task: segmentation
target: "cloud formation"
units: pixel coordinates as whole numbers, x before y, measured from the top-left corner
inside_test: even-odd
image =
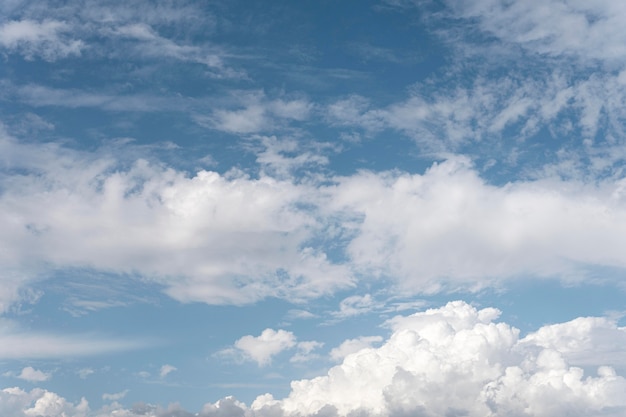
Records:
[[[291,348],[296,345],[296,336],[291,332],[280,329],[276,331],[268,328],[263,331],[260,335],[256,337],[250,335],[244,336],[236,341],[234,346],[246,359],[254,361],[260,366],[268,365],[271,361],[272,357],[283,351]]]
[[[129,277],[137,276],[163,286],[165,293],[181,302],[204,302],[212,304],[244,304],[270,297],[307,300],[354,286],[356,282],[391,281],[402,293],[431,293],[461,289],[476,290],[525,275],[575,280],[585,279],[594,267],[626,268],[621,248],[626,246],[626,205],[624,180],[609,177],[602,180],[566,179],[549,173],[538,178],[498,185],[489,184],[467,157],[451,156],[420,174],[363,171],[347,176],[326,176],[320,179],[303,181],[261,174],[257,179],[235,170],[224,174],[201,170],[191,176],[153,161],[122,161],[105,152],[77,152],[52,143],[37,146],[19,143],[5,134],[0,140],[0,149],[5,156],[2,179],[0,257],[4,270],[0,300],[3,310],[28,294],[23,292],[49,268],[59,271],[83,268]],[[375,307],[368,295],[346,298],[338,315],[344,317]],[[341,255],[329,259],[328,239],[336,239],[332,251]]]
[[[230,397],[205,405],[199,413],[192,413],[175,404],[166,408],[141,404],[127,410],[117,403],[92,411],[84,399],[75,405],[54,393],[39,389],[29,392],[16,388],[4,389],[0,394],[0,412],[6,417],[22,417],[35,415],[83,417],[141,416],[160,417],[187,416],[210,417],[243,416],[250,417],[335,416],[398,417],[409,415],[434,416],[500,417],[601,416],[621,417],[626,413],[626,379],[617,373],[613,365],[623,362],[623,358],[607,357],[601,352],[596,353],[593,361],[579,357],[577,353],[589,354],[588,346],[602,346],[608,338],[620,341],[626,336],[626,329],[605,318],[579,318],[568,322],[545,326],[521,338],[518,330],[505,323],[497,321],[500,311],[492,308],[477,309],[462,301],[454,301],[443,306],[406,316],[397,316],[386,323],[393,333],[379,348],[364,347],[345,356],[342,363],[330,369],[325,376],[292,382],[290,395],[278,401],[269,394],[259,396],[250,407]],[[294,346],[293,338],[287,332],[266,331],[264,337],[244,339],[251,342],[249,350],[261,362],[287,345]],[[582,363],[597,365],[595,374],[588,375],[578,365]]]
[[[31,382],[42,382],[50,379],[52,375],[50,373],[46,373],[40,370],[37,370],[30,366],[22,369],[21,373],[17,377],[24,380]]]

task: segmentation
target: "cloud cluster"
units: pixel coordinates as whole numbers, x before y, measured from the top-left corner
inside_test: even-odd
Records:
[[[265,366],[271,363],[272,358],[282,352],[293,348],[297,348],[297,353],[291,358],[291,362],[304,362],[314,358],[312,351],[323,346],[323,343],[315,341],[297,341],[297,337],[291,332],[282,329],[276,330],[269,328],[262,331],[259,336],[246,335],[237,340],[232,347],[223,350],[217,353],[218,356],[244,360],[254,361],[260,366]]]
[[[590,346],[601,346],[611,339],[624,342],[626,330],[607,318],[581,318],[568,322],[545,326],[521,339],[518,330],[505,323],[497,321],[500,312],[494,308],[477,309],[459,300],[443,306],[406,316],[398,316],[386,322],[393,332],[380,348],[364,347],[345,356],[342,363],[330,369],[325,376],[292,382],[290,395],[278,401],[269,394],[259,396],[250,407],[230,397],[205,405],[199,413],[191,413],[174,404],[166,408],[140,404],[128,410],[116,403],[91,411],[84,400],[75,406],[53,393],[38,389],[27,392],[17,388],[9,388],[0,392],[0,411],[6,417],[21,417],[37,415],[83,417],[142,416],[159,417],[190,416],[207,417],[236,416],[245,417],[338,416],[396,417],[411,415],[429,416],[506,417],[546,417],[558,415],[594,417],[606,416],[619,417],[626,413],[626,379],[615,371],[616,357],[607,357],[597,351],[593,360],[584,357],[582,361],[586,366],[596,366],[595,374],[587,375],[580,365],[580,352],[587,354]]]
[[[18,142],[5,134],[0,140],[4,160],[0,201],[2,284],[0,296],[4,309],[24,295],[22,290],[48,272],[79,268],[144,279],[161,285],[169,296],[184,302],[199,301],[214,304],[245,304],[269,297],[306,300],[353,286],[357,281],[388,280],[405,293],[430,293],[460,289],[479,289],[524,275],[578,280],[586,278],[590,270],[598,266],[626,268],[621,248],[626,246],[626,204],[624,180],[608,178],[600,181],[584,181],[547,177],[495,186],[486,182],[467,158],[452,156],[418,175],[401,172],[360,172],[346,177],[328,176],[318,180],[300,181],[263,175],[255,179],[235,170],[225,174],[202,170],[192,176],[156,163],[140,160],[128,163],[103,152],[77,152],[53,143],[35,146]],[[366,297],[345,299],[338,316],[354,315],[373,307],[372,300]],[[328,259],[330,250],[342,256]]]
[[[597,354],[595,364],[604,360],[608,362],[598,368],[597,375],[586,376],[581,368],[573,366],[577,344],[594,343],[597,330],[610,328],[610,335],[622,340],[626,331],[612,323],[610,327],[601,319],[592,323],[576,320],[558,325],[570,338],[548,346],[539,341],[551,327],[546,327],[521,339],[517,329],[496,321],[500,311],[490,308],[479,310],[463,302],[458,301],[406,317],[397,317],[388,322],[394,333],[381,347],[362,349],[345,357],[342,364],[331,369],[326,376],[292,382],[292,391],[287,398],[277,401],[268,395],[258,397],[252,407],[258,415],[279,410],[285,415],[330,415],[401,416],[412,415],[435,416],[550,416],[559,415],[578,416],[623,415],[626,410],[626,401],[622,394],[626,388],[626,380],[609,367],[610,359]]]

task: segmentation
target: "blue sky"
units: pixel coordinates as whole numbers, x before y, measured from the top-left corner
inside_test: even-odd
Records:
[[[626,311],[624,278],[626,274],[626,7],[614,1],[390,0],[354,1],[13,1],[0,3],[0,414],[9,417],[133,417],[244,416],[248,417],[457,415],[480,416],[626,416]]]

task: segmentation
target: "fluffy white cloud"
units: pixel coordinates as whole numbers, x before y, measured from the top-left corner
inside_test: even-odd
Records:
[[[116,403],[91,412],[85,400],[75,405],[53,393],[39,389],[27,392],[17,388],[7,388],[0,392],[0,414],[9,417],[31,417],[37,415],[82,417],[143,416],[158,417],[181,416],[214,417],[238,416],[242,417],[335,416],[398,417],[409,415],[434,416],[500,417],[603,416],[620,417],[626,414],[626,380],[612,366],[623,360],[597,351],[593,363],[599,365],[595,374],[586,375],[582,368],[575,366],[578,351],[590,355],[589,346],[602,346],[609,339],[624,341],[626,330],[607,318],[579,318],[568,322],[545,326],[520,339],[518,330],[505,323],[497,321],[500,312],[494,308],[477,309],[461,301],[454,301],[440,308],[431,309],[408,316],[398,316],[386,322],[394,333],[379,348],[365,347],[347,355],[341,364],[331,368],[325,376],[292,382],[292,392],[283,400],[276,400],[269,394],[259,396],[250,407],[230,397],[205,405],[199,413],[191,413],[174,404],[166,408],[148,405],[138,405],[129,410]],[[261,360],[282,349],[281,345],[294,345],[294,339],[287,332],[265,331],[266,337],[248,338],[251,353]]]
[[[21,144],[5,135],[0,140],[0,152],[6,157],[0,199],[0,259],[3,268],[0,302],[3,308],[28,295],[24,291],[46,271],[81,268],[142,278],[162,285],[166,293],[179,301],[244,304],[268,297],[305,300],[354,286],[356,276],[365,281],[381,279],[394,281],[400,291],[412,293],[481,288],[524,275],[584,279],[588,268],[599,266],[626,268],[620,248],[626,246],[626,205],[624,180],[609,178],[592,182],[548,177],[496,186],[488,184],[466,158],[452,156],[421,174],[360,172],[347,177],[325,177],[319,182],[267,176],[252,178],[235,171],[225,174],[201,170],[193,176],[141,159],[120,168],[124,163],[109,155],[72,151],[52,143],[34,146]],[[345,316],[377,307],[367,296],[346,298],[338,314]],[[326,254],[329,249],[346,256],[330,261]],[[338,248],[326,246],[330,238],[342,243]]]
[[[439,164],[435,164],[422,175],[395,173],[378,174],[366,172],[342,179],[334,191],[329,207],[353,217],[356,234],[347,247],[353,267],[363,275],[392,277],[403,290],[433,292],[461,287],[474,288],[492,284],[497,281],[527,274],[546,277],[555,276],[582,279],[585,273],[581,265],[609,265],[622,268],[626,267],[620,250],[626,243],[626,216],[623,180],[602,182],[593,185],[580,182],[555,179],[510,183],[499,187],[487,184],[464,158],[454,158]]]
[[[363,349],[372,347],[372,344],[382,342],[383,338],[380,336],[365,336],[360,338],[350,339],[346,340],[337,347],[333,348],[330,352],[330,358],[334,361],[338,362],[343,360],[347,355],[354,353]]]
[[[307,244],[320,226],[313,210],[319,197],[314,188],[264,176],[254,180],[240,173],[222,174],[200,170],[193,178],[176,171],[140,160],[127,170],[118,170],[114,158],[76,152],[54,146],[34,146],[19,144],[7,136],[0,138],[0,148],[8,164],[4,169],[23,169],[28,174],[3,177],[3,193],[0,197],[1,226],[4,232],[0,241],[0,260],[6,273],[1,278],[8,283],[0,292],[4,305],[19,296],[20,283],[37,277],[38,264],[60,269],[78,267],[109,271],[121,274],[138,274],[165,285],[167,294],[181,301],[202,301],[212,303],[246,303],[270,296],[300,299],[315,297],[353,284],[348,267],[330,262],[323,251]]]
[[[293,348],[296,344],[296,336],[291,332],[280,329],[276,331],[268,328],[263,331],[259,336],[246,335],[236,341],[234,346],[238,353],[241,353],[245,359],[251,360],[257,362],[259,366],[263,366],[268,365],[271,361],[272,357],[287,349]]]
[[[47,380],[51,378],[52,374],[43,372],[44,371],[34,369],[34,368],[29,366],[22,369],[21,373],[17,377],[24,380],[31,382],[42,382]]]
[[[381,348],[366,348],[346,356],[342,364],[331,369],[327,376],[292,382],[292,391],[288,397],[279,401],[268,395],[260,396],[251,407],[260,415],[278,410],[288,415],[333,415],[398,416],[413,415],[436,416],[444,415],[485,416],[598,416],[602,415],[621,416],[626,412],[626,400],[622,395],[626,387],[626,380],[608,366],[599,367],[597,376],[585,376],[583,370],[570,364],[558,346],[546,347],[533,343],[533,338],[546,331],[545,327],[521,340],[518,330],[504,323],[495,322],[500,312],[494,309],[478,310],[464,302],[452,302],[443,307],[393,319],[389,323],[394,332]],[[590,324],[574,320],[559,325],[569,330],[568,350],[577,350],[573,340],[581,342],[597,333],[581,330]],[[610,333],[621,340],[624,336],[626,329],[613,326]],[[604,324],[591,323],[591,327],[607,328]],[[611,365],[610,359],[604,364]]]
[[[34,417],[38,416],[55,417],[88,417],[89,407],[87,401],[83,398],[79,403],[75,405],[69,402],[64,398],[54,393],[38,388],[28,392],[16,387],[12,388],[6,388],[0,391],[0,415],[8,417]]]

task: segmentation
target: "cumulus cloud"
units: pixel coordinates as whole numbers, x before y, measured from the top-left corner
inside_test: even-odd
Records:
[[[283,351],[291,348],[296,345],[296,336],[291,332],[280,329],[278,331],[268,328],[263,331],[259,336],[246,335],[236,341],[234,345],[237,352],[243,355],[244,359],[255,361],[260,366],[268,365],[271,361],[272,357]]]
[[[339,346],[332,349],[329,354],[331,359],[337,362],[341,361],[350,354],[354,353],[363,349],[372,347],[372,344],[382,342],[383,339],[382,336],[364,336],[359,338],[344,340]]]
[[[295,363],[307,362],[320,357],[320,355],[312,352],[315,350],[320,348],[324,346],[324,342],[312,341],[297,342],[297,352],[290,360],[290,362]]]
[[[19,297],[20,283],[37,276],[37,265],[45,264],[60,269],[77,267],[111,271],[121,274],[138,273],[165,286],[167,294],[181,301],[202,301],[212,303],[246,303],[270,296],[303,299],[315,297],[353,284],[348,267],[330,262],[321,248],[309,246],[308,241],[314,237],[318,221],[311,209],[317,204],[315,191],[306,186],[265,176],[254,180],[240,173],[221,175],[215,172],[201,171],[192,177],[160,165],[139,160],[128,169],[116,170],[117,161],[108,156],[75,152],[52,145],[42,147],[23,144],[5,136],[0,139],[0,148],[5,157],[3,170],[23,169],[29,174],[3,177],[3,193],[0,197],[0,210],[4,215],[1,259],[7,272],[2,279],[13,285],[3,286],[0,300]],[[58,245],[59,238],[68,244]]]
[[[30,366],[22,369],[21,373],[16,377],[26,381],[33,382],[41,382],[49,380],[53,374],[44,372],[40,370],[37,370]]]
[[[572,279],[583,279],[586,271],[580,265],[610,265],[621,268],[625,267],[619,248],[626,243],[622,241],[626,228],[622,181],[607,181],[592,185],[576,181],[565,181],[557,178],[507,184],[499,187],[487,184],[464,158],[453,158],[434,165],[422,175],[365,172],[341,179],[329,207],[355,217],[354,230],[359,231],[346,247],[353,266],[362,274],[392,277],[404,291],[434,292],[461,287],[473,289],[525,274],[545,277],[568,276]]]
[[[362,171],[346,177],[328,176],[321,181],[304,181],[261,175],[255,179],[234,170],[225,174],[203,170],[191,175],[143,159],[124,163],[107,153],[73,151],[52,143],[32,146],[2,135],[0,149],[4,156],[0,215],[0,257],[4,270],[0,298],[3,308],[25,296],[24,289],[41,277],[44,270],[83,268],[131,277],[138,274],[146,281],[162,285],[166,294],[180,301],[243,304],[270,297],[304,301],[354,286],[357,280],[392,280],[400,293],[429,293],[459,289],[478,289],[522,276],[585,278],[589,269],[599,266],[626,268],[620,248],[626,245],[626,205],[624,180],[609,177],[595,182],[550,176],[496,186],[486,182],[466,157],[451,156],[420,174]],[[377,306],[367,295],[345,299],[338,315],[355,315]],[[326,253],[331,250],[342,255],[330,260]],[[332,248],[327,244],[329,239],[336,240]]]
[[[343,363],[331,369],[326,376],[292,382],[292,392],[284,400],[275,400],[268,395],[258,397],[252,405],[257,414],[279,409],[286,415],[350,415],[385,416],[422,415],[506,416],[601,415],[619,416],[626,412],[626,401],[621,393],[626,389],[626,380],[607,365],[599,368],[597,375],[586,376],[581,368],[572,365],[562,351],[554,347],[545,347],[530,342],[542,329],[520,340],[518,330],[504,323],[495,322],[500,312],[491,308],[479,310],[463,302],[452,302],[443,307],[393,319],[389,323],[394,332],[380,348],[365,348],[346,356]],[[574,321],[560,325],[571,330],[570,335],[580,341],[591,336],[592,332],[579,330],[582,323]],[[626,332],[625,328],[612,327],[612,334],[620,339]],[[575,344],[569,343],[570,348],[575,349]]]
[[[409,415],[437,416],[498,417],[606,416],[621,417],[626,413],[626,379],[614,369],[616,357],[605,357],[601,351],[596,354],[597,368],[589,374],[579,367],[576,352],[588,352],[589,346],[602,346],[609,337],[623,342],[626,329],[606,318],[580,318],[567,322],[545,326],[521,338],[518,330],[498,320],[500,312],[492,308],[478,309],[462,301],[453,301],[442,307],[430,309],[407,316],[397,316],[386,323],[393,333],[379,348],[364,347],[346,355],[342,363],[330,369],[325,376],[292,382],[290,395],[278,401],[269,394],[260,395],[250,407],[230,397],[205,405],[199,413],[192,413],[175,404],[166,407],[139,405],[127,410],[117,403],[92,411],[85,400],[75,405],[54,393],[39,389],[27,392],[17,388],[8,388],[0,391],[0,413],[10,417],[45,415],[51,417],[71,416],[100,417],[117,416],[132,417],[141,415],[150,417],[181,416],[215,417],[238,416],[242,417],[335,416],[398,417]],[[268,339],[279,339],[274,331]]]

